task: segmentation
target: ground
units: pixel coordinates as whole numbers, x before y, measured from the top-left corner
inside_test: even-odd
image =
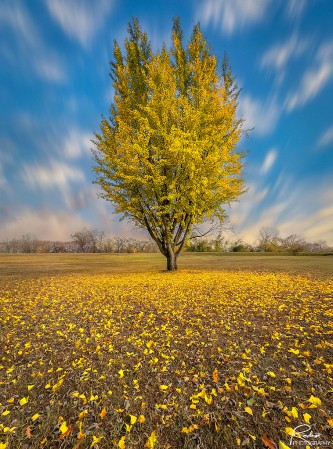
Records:
[[[185,448],[290,447],[296,444],[321,448],[333,443],[333,359],[333,314],[332,307],[333,285],[333,256],[309,256],[225,254],[183,254],[179,259],[179,272],[166,273],[164,256],[152,254],[65,254],[1,255],[0,262],[0,448],[95,448],[124,447]]]

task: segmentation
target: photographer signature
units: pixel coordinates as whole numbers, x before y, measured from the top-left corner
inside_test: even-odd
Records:
[[[312,430],[311,430],[311,426],[307,424],[302,424],[293,429],[293,432],[291,436],[290,445],[292,445],[293,439],[296,438],[306,442],[306,443],[310,443],[309,438],[318,438],[322,435],[320,434],[313,434]]]

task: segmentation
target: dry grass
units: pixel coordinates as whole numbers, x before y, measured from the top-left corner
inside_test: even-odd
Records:
[[[289,446],[292,429],[307,422],[322,440],[332,441],[333,421],[332,301],[333,297],[332,257],[293,256],[184,254],[179,260],[180,272],[165,273],[165,259],[158,255],[107,255],[39,254],[35,255],[1,255],[0,310],[0,448],[80,448],[142,447],[167,448],[247,448],[275,447],[280,441]]]
[[[29,278],[34,279],[44,276],[52,276],[68,274],[110,274],[124,272],[160,272],[166,270],[166,258],[160,254],[32,254],[0,254],[0,281]],[[292,256],[288,254],[276,253],[183,253],[178,260],[178,269],[211,270],[242,270],[269,271],[311,275],[329,278],[333,278],[333,255],[319,256],[315,254]]]

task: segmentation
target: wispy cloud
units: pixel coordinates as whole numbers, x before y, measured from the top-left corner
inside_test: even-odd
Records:
[[[85,181],[85,176],[82,170],[56,160],[52,160],[48,166],[37,164],[24,164],[22,173],[21,174],[21,178],[27,186],[34,189],[39,188],[57,188],[62,191],[67,190],[70,184],[79,182],[81,183]]]
[[[72,159],[76,159],[88,154],[91,155],[90,150],[93,146],[93,144],[90,140],[94,137],[89,133],[85,132],[76,128],[71,128],[68,133],[67,137],[64,140],[63,144],[61,145],[63,154],[66,158]]]
[[[248,183],[250,190],[241,197],[241,201],[231,208],[230,215],[231,220],[236,223],[240,237],[249,243],[254,243],[261,227],[266,226],[276,227],[283,238],[293,234],[299,234],[309,241],[326,240],[329,245],[333,245],[333,209],[332,205],[333,191],[333,183],[328,177],[321,180],[314,178],[300,183],[296,186],[290,182],[290,174],[280,175],[273,189],[269,188],[262,177]]]
[[[333,41],[329,41],[321,45],[316,54],[314,64],[304,74],[300,83],[300,87],[294,92],[289,93],[285,101],[287,112],[290,112],[296,108],[302,107],[304,105],[318,94],[333,77]]]
[[[27,43],[31,46],[37,45],[38,39],[35,26],[28,12],[23,4],[20,0],[13,2],[9,0],[3,0],[0,4],[0,24],[4,27],[8,27],[13,30],[16,35],[17,35]]]
[[[10,208],[6,207],[6,216],[0,219],[0,240],[16,238],[20,238],[24,234],[31,233],[37,236],[37,238],[48,240],[59,240],[66,241],[70,240],[70,235],[85,227],[90,227],[90,223],[85,220],[77,213],[62,211],[57,212],[48,208],[36,209],[28,207],[20,207]]]
[[[38,74],[41,79],[48,82],[54,82],[58,83],[67,81],[67,77],[64,65],[58,55],[52,50],[46,47],[40,34],[37,26],[24,4],[19,0],[15,2],[3,0],[0,4],[0,24],[3,30],[9,29],[12,34],[12,38],[10,41],[10,46],[0,46],[0,51],[3,58],[7,60],[7,63],[14,65],[26,66],[30,66],[34,72]]]
[[[282,108],[278,105],[275,97],[268,98],[264,102],[258,99],[254,99],[249,95],[244,95],[239,97],[239,101],[238,114],[243,116],[245,120],[244,129],[255,127],[254,133],[262,136],[270,134],[275,128],[282,112]]]
[[[62,83],[67,81],[67,76],[63,66],[59,61],[48,59],[43,57],[36,59],[35,64],[35,68],[37,72],[41,78],[47,81],[58,83]]]
[[[271,149],[267,154],[263,163],[261,167],[260,172],[261,174],[265,174],[270,170],[274,163],[277,157],[277,153],[278,154],[276,149]]]
[[[287,64],[291,59],[296,58],[302,55],[306,50],[309,47],[310,41],[309,39],[299,39],[295,33],[288,39],[288,40],[282,43],[276,44],[266,51],[262,57],[260,64],[262,68],[266,68],[273,69],[277,72],[278,78],[278,83],[281,83],[285,76],[286,68]]]
[[[240,29],[263,20],[266,16],[266,11],[272,0],[249,0],[245,1],[241,0],[207,0],[201,2],[200,6],[197,11],[200,22],[202,22],[204,26],[208,26],[212,22],[215,29],[217,26],[221,26],[221,31],[227,34],[231,34]]]
[[[46,2],[49,12],[52,17],[60,26],[65,33],[71,38],[78,40],[83,47],[87,47],[94,35],[102,26],[113,5],[113,0],[96,0],[92,2],[88,0],[71,0],[70,2],[66,0],[47,0]]]
[[[333,125],[329,127],[320,138],[318,142],[318,146],[322,147],[325,146],[330,145],[328,144],[333,143]]]
[[[285,14],[287,18],[292,20],[296,19],[301,15],[305,8],[307,4],[307,0],[290,0],[286,2],[285,9]]]

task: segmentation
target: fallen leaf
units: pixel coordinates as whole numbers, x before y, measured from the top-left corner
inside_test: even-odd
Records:
[[[281,441],[279,441],[279,449],[291,449]]]
[[[265,446],[271,449],[275,449],[276,447],[275,443],[272,439],[268,438],[267,434],[265,433],[264,435],[263,433],[262,440]]]
[[[31,436],[31,431],[33,428],[33,426],[28,426],[26,430],[26,434],[27,438],[29,438],[30,440]]]
[[[118,443],[118,447],[121,449],[124,449],[125,447],[125,438],[127,437],[123,436]]]
[[[246,407],[245,409],[245,413],[246,412],[251,415],[253,416],[253,413],[251,408],[250,407]]]
[[[145,447],[152,448],[150,449],[154,448],[155,443],[157,438],[155,434],[155,432],[154,430],[151,434],[151,435],[148,439],[147,444],[146,442]]]

